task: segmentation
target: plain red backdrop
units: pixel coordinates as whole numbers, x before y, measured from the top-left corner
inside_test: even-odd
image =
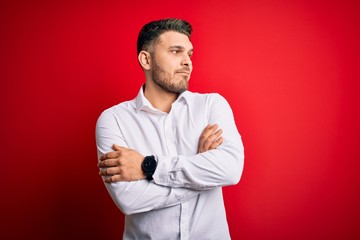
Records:
[[[198,92],[220,92],[232,106],[238,128],[243,138],[246,156],[244,173],[239,185],[223,188],[232,239],[360,239],[360,174],[359,96],[360,84],[360,4],[355,1],[226,1],[207,0],[186,1],[56,1],[2,2],[0,8],[0,59],[1,145],[2,161],[0,209],[1,239],[121,239],[123,227],[123,216],[109,197],[98,174],[94,133],[95,122],[101,111],[122,101],[134,98],[144,78],[136,58],[136,37],[141,26],[151,20],[167,17],[183,18],[193,23],[194,69],[189,89]]]

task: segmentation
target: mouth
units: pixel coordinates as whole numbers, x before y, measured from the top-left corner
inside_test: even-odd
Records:
[[[182,71],[177,72],[175,73],[183,74],[190,75],[190,72]]]
[[[177,73],[185,75],[190,75],[191,72],[189,68],[186,68],[184,67],[179,69],[174,73]]]

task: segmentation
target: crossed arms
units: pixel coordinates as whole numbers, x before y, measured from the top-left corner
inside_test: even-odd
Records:
[[[112,134],[112,128],[117,126],[110,115],[100,117],[98,124],[100,130],[97,134],[100,173],[106,183],[105,185],[113,199],[124,214],[131,214],[149,211],[179,204],[199,194],[204,191],[223,186],[235,184],[239,181],[243,167],[243,148],[240,136],[236,128],[231,110],[225,99],[220,96],[215,95],[207,121],[219,125],[208,125],[200,136],[197,154],[189,156],[166,156],[156,155],[158,166],[153,176],[154,180],[150,182],[146,180],[140,166],[144,156],[134,149],[130,149],[120,134]],[[100,150],[110,145],[110,140],[122,146],[114,146],[113,152],[107,147],[107,153]],[[217,131],[219,126],[222,130]]]
[[[119,146],[115,144],[113,146],[114,152],[109,152],[104,155],[100,157],[100,162],[97,164],[100,169],[99,174],[104,177],[104,182],[109,183],[124,181],[133,181],[145,179],[145,176],[141,168],[141,164],[145,157],[135,150],[128,148]],[[221,136],[222,130],[218,128],[217,124],[210,125],[210,123],[203,131],[199,139],[198,153],[202,153],[210,150],[215,149],[222,143],[223,139]]]

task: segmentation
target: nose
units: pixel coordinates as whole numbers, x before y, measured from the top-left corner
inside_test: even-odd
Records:
[[[184,54],[184,56],[181,62],[181,65],[190,69],[191,71],[192,66],[192,62],[190,56],[186,54]]]

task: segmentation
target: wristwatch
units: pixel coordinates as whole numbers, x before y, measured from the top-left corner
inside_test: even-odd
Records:
[[[153,177],[152,177],[155,171],[157,166],[157,162],[154,156],[152,155],[150,156],[146,156],[143,161],[141,165],[142,169],[146,176],[146,179],[150,181],[153,180]]]

